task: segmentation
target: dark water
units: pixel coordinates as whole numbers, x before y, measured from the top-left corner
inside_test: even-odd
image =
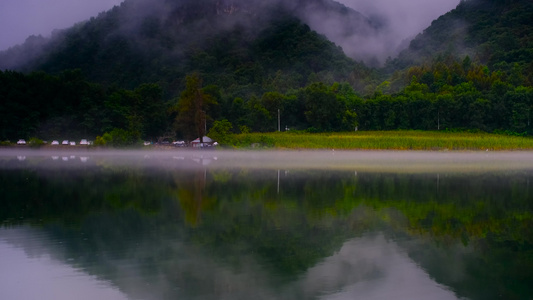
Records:
[[[533,299],[533,181],[533,153],[514,153],[334,152],[162,152],[10,152],[0,150],[0,299],[490,299]]]

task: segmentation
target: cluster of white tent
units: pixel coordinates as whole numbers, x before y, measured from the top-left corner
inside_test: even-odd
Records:
[[[206,136],[204,136],[201,141],[199,137],[191,142],[191,146],[194,148],[203,148],[216,146],[219,144],[212,139]]]

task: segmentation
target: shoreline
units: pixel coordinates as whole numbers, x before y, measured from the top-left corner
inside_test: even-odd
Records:
[[[159,151],[164,152],[203,152],[207,151],[254,152],[321,152],[325,151],[350,152],[364,152],[368,151],[381,152],[473,152],[533,152],[533,148],[508,148],[488,149],[466,148],[459,148],[455,149],[432,147],[428,149],[423,148],[419,149],[399,148],[326,148],[311,147],[307,148],[303,147],[265,147],[261,146],[257,147],[245,147],[241,146],[231,147],[214,147],[204,148],[182,147],[166,146],[124,147],[120,148],[93,146],[65,146],[61,147],[53,146],[44,146],[36,147],[16,145],[10,146],[0,146],[0,152],[4,150],[18,150],[30,152],[36,152],[40,151],[47,152],[70,152],[112,152],[116,151],[133,152],[138,151],[155,152]]]
[[[367,150],[380,151],[390,150],[395,151],[433,151],[437,152],[460,151],[533,151],[533,137],[512,136],[480,132],[475,133],[467,132],[451,132],[435,131],[400,130],[396,131],[369,131],[312,133],[293,131],[259,133],[229,134],[224,137],[225,145],[211,148],[176,147],[172,145],[151,145],[147,146],[139,145],[122,148],[114,148],[105,146],[83,145],[55,145],[45,144],[38,147],[33,147],[29,145],[17,145],[13,144],[0,146],[0,148],[15,149],[31,149],[75,151],[83,150],[88,151],[111,150],[115,149],[157,151],[178,151],[182,150],[193,151],[217,150],[256,151],[268,150],[283,151],[291,150],[296,151],[330,150],[341,151],[363,151]]]

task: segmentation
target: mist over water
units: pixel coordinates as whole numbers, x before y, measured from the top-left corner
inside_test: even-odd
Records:
[[[499,151],[442,151],[438,152],[426,151],[337,151],[333,150],[303,151],[248,151],[202,150],[198,151],[190,150],[149,151],[137,150],[78,150],[72,151],[62,150],[1,149],[0,154],[0,162],[4,168],[16,168],[36,164],[41,168],[70,167],[86,166],[103,163],[120,166],[189,169],[203,168],[216,169],[234,168],[257,169],[323,169],[380,172],[416,172],[427,173],[452,172],[484,172],[500,170],[524,170],[533,169],[533,152],[525,151],[511,151],[507,152]]]

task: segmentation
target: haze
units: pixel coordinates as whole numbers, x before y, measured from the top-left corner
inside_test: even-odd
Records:
[[[54,29],[62,29],[70,27],[76,23],[97,15],[101,12],[108,10],[114,6],[120,4],[124,0],[16,0],[0,0],[0,50],[4,50],[12,46],[23,43],[28,36],[35,35],[49,36]]]
[[[385,0],[364,1],[360,0],[338,0],[342,3],[380,22],[385,29],[383,34],[374,38],[363,40],[335,40],[345,51],[349,56],[356,48],[364,47],[363,52],[374,55],[378,52],[380,60],[398,53],[398,46],[405,40],[415,36],[428,26],[432,21],[453,8],[458,4],[458,0],[436,0],[432,1],[414,0],[405,1]],[[23,43],[28,36],[35,35],[49,36],[53,30],[67,28],[77,23],[88,19],[119,4],[124,0],[1,0],[0,5],[0,50],[4,50],[12,46]],[[325,34],[335,30],[334,28],[326,28],[318,29],[324,24],[314,24],[314,28],[318,31]]]
[[[13,169],[26,168],[29,164],[43,169],[50,168],[80,168],[97,167],[102,165],[119,167],[194,170],[239,168],[253,170],[265,169],[276,170],[304,169],[315,170],[346,170],[358,172],[430,173],[453,172],[483,172],[533,170],[533,152],[527,151],[520,152],[476,151],[472,152],[446,151],[338,151],[331,150],[313,151],[246,151],[168,150],[164,151],[144,150],[130,150],[126,151],[114,150],[53,150],[49,149],[38,151],[27,149],[0,149],[0,169]]]
[[[370,1],[362,0],[340,0],[340,2],[353,9],[360,12],[375,21],[378,20],[384,29],[380,35],[362,40],[353,39],[351,40],[333,41],[341,45],[348,56],[354,57],[353,53],[358,52],[358,55],[368,62],[368,58],[372,57],[377,58],[380,63],[383,63],[387,57],[395,57],[398,53],[409,45],[409,41],[425,29],[430,26],[432,21],[436,19],[440,16],[453,9],[459,4],[459,0],[435,0],[431,1],[419,0],[406,0],[402,1],[388,0],[374,0]]]

